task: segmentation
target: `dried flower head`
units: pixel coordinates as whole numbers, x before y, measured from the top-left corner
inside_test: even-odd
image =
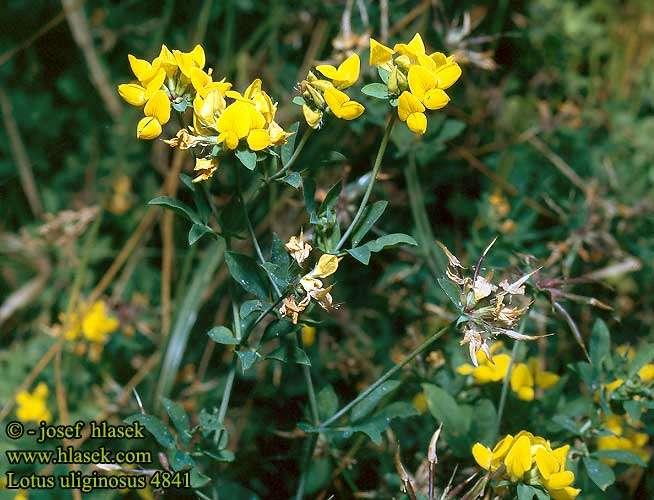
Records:
[[[285,245],[285,247],[293,259],[300,265],[307,259],[309,255],[312,250],[312,246],[304,239],[303,229],[298,236],[292,236],[289,240]]]

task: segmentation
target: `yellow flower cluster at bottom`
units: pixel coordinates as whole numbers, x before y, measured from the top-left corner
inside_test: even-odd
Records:
[[[520,482],[544,487],[554,500],[567,500],[576,498],[580,494],[580,489],[572,487],[575,478],[574,473],[566,469],[566,462],[569,449],[569,444],[553,449],[549,441],[542,437],[536,436],[527,431],[521,431],[515,436],[507,435],[503,438],[491,449],[478,442],[472,448],[472,454],[478,464],[486,470],[497,473],[500,478],[515,483]]]

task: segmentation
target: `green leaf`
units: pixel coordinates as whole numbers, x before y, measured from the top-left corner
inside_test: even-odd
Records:
[[[361,262],[366,265],[369,263],[371,252],[379,252],[387,247],[399,244],[406,244],[416,246],[417,242],[410,236],[402,233],[393,233],[381,237],[371,241],[361,246],[347,250],[350,255]]]
[[[411,404],[404,402],[394,402],[384,408],[379,412],[373,416],[358,422],[350,428],[351,432],[363,432],[377,445],[381,444],[382,440],[382,434],[388,427],[393,419],[400,418],[405,418],[418,415],[418,411]]]
[[[244,319],[254,312],[257,311],[264,311],[268,307],[267,304],[257,299],[251,299],[253,300],[248,300],[241,304],[240,309],[239,315],[241,319]]]
[[[191,455],[187,452],[179,450],[175,450],[172,457],[171,463],[173,470],[178,471],[188,469],[194,467],[195,463]]]
[[[210,413],[205,409],[203,408],[198,416],[199,424],[202,435],[206,438],[210,437],[212,433],[219,432],[226,434],[224,425],[220,423],[220,421],[217,414]]]
[[[295,189],[299,189],[302,185],[302,179],[301,175],[297,172],[293,171],[281,179],[281,180]]]
[[[621,450],[598,450],[591,454],[593,457],[599,460],[604,459],[609,459],[614,460],[617,462],[633,465],[637,465],[645,468],[647,464],[646,464],[641,457],[632,452]]]
[[[252,367],[261,357],[259,353],[255,351],[241,350],[243,351],[237,351],[238,358],[241,363],[242,371],[244,373]]]
[[[283,268],[288,268],[291,262],[291,259],[289,254],[285,247],[284,243],[275,232],[273,234],[271,246],[271,262]]]
[[[623,407],[631,419],[635,421],[639,421],[641,417],[642,411],[642,407],[640,401],[633,400],[623,401]]]
[[[165,409],[177,431],[179,437],[184,445],[188,445],[191,437],[189,420],[188,416],[181,405],[166,398],[162,398],[162,402]]]
[[[319,391],[316,397],[319,417],[321,421],[325,420],[335,414],[338,409],[338,397],[331,385],[328,385]]]
[[[129,424],[134,422],[138,422],[144,426],[155,438],[160,445],[166,448],[173,448],[175,445],[175,440],[169,429],[165,426],[161,420],[153,416],[139,413],[128,417],[123,421]]]
[[[286,165],[289,161],[295,149],[295,143],[297,138],[297,134],[299,127],[299,122],[295,122],[289,127],[287,131],[291,133],[286,142],[286,143],[281,146],[281,159],[282,165]]]
[[[597,460],[587,457],[583,457],[583,462],[587,473],[591,480],[604,492],[609,486],[615,482],[615,476],[613,470],[607,465]]]
[[[436,419],[442,423],[447,432],[460,436],[465,435],[468,431],[470,427],[470,420],[467,416],[466,412],[462,412],[456,400],[451,395],[441,388],[432,384],[424,383],[422,386],[426,397],[429,410]]]
[[[293,103],[297,105],[302,106],[306,103],[303,97],[298,95],[299,96],[295,96],[292,100]]]
[[[556,415],[552,417],[552,421],[564,429],[567,430],[573,434],[580,436],[582,435],[582,430],[581,426],[575,420],[568,416],[564,415]]]
[[[361,218],[359,223],[352,234],[352,246],[357,247],[358,245],[384,212],[388,205],[388,201],[382,200],[383,201],[378,201],[366,208]]]
[[[442,290],[454,305],[460,313],[463,311],[463,306],[461,302],[460,297],[461,292],[458,286],[446,277],[440,277],[437,281]]]
[[[243,165],[250,170],[254,170],[256,166],[257,161],[257,157],[256,153],[246,148],[238,149],[235,152],[236,157],[240,160]]]
[[[356,422],[366,417],[371,414],[380,401],[398,388],[401,384],[401,382],[396,380],[388,380],[377,388],[364,399],[352,408],[350,417],[352,422]]]
[[[194,192],[196,191],[195,184],[193,182],[191,177],[185,173],[180,173],[179,177],[181,181],[190,191]]]
[[[315,181],[311,178],[304,178],[303,181],[303,191],[305,207],[310,219],[310,224],[317,224],[316,215],[315,190],[316,187]]]
[[[542,490],[538,488],[522,483],[518,483],[517,488],[517,496],[518,500],[531,500],[535,497],[539,500],[549,500],[550,498],[549,494]]]
[[[366,95],[380,99],[384,99],[385,101],[389,97],[387,84],[379,83],[371,83],[362,87],[361,92]]]
[[[176,199],[166,196],[159,196],[152,199],[148,202],[148,205],[162,206],[173,210],[178,213],[183,215],[188,218],[192,222],[201,225],[203,224],[196,212],[184,203]]]
[[[193,467],[190,472],[190,479],[191,487],[197,489],[201,488],[207,484],[211,481],[211,479],[198,470],[197,467]]]
[[[218,326],[210,329],[207,334],[213,341],[220,344],[231,345],[236,345],[239,343],[238,341],[230,329],[224,326]]]
[[[197,242],[201,237],[208,233],[215,233],[209,226],[202,224],[194,223],[189,231],[188,236],[188,245],[191,246]]]
[[[318,211],[318,214],[322,214],[329,210],[334,208],[338,201],[342,188],[342,182],[339,181],[332,186],[328,191]]]
[[[267,281],[258,265],[254,259],[245,255],[233,252],[225,252],[225,261],[232,277],[247,291],[262,299],[268,298]]]
[[[321,489],[329,485],[332,473],[332,467],[330,458],[325,457],[323,458],[316,458],[311,460],[307,473],[306,484],[306,494],[310,496],[317,492]]]
[[[275,264],[271,262],[264,262],[261,266],[266,272],[270,278],[281,292],[286,289],[289,283],[290,279],[288,271],[289,271],[288,266],[282,266]]]
[[[599,368],[603,362],[610,354],[610,334],[606,324],[601,319],[597,319],[594,324],[591,335],[589,345],[589,351],[591,360],[594,365]]]
[[[387,84],[390,73],[388,70],[380,66],[377,67],[377,68],[379,76],[385,84]]]
[[[630,378],[634,377],[641,368],[648,363],[654,359],[654,344],[647,344],[639,347],[635,356],[631,362],[629,366],[629,370],[628,374]]]
[[[274,338],[279,338],[284,337],[290,333],[294,330],[296,326],[292,322],[285,318],[280,318],[282,319],[275,320],[268,324],[266,328],[262,337],[262,342],[264,342]]]

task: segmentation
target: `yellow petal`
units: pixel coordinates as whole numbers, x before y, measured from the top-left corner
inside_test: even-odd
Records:
[[[558,381],[560,377],[556,374],[546,371],[542,370],[537,372],[535,377],[536,383],[540,388],[544,389],[548,389],[555,385]]]
[[[408,75],[408,80],[410,91],[417,98],[421,100],[427,91],[436,87],[437,79],[433,73],[421,66],[417,65],[412,65],[409,70]]]
[[[559,464],[559,469],[562,470],[566,467],[567,456],[570,448],[567,444],[553,450],[552,452]]]
[[[271,141],[270,136],[267,130],[261,129],[254,129],[250,131],[247,137],[247,142],[250,149],[254,151],[258,151],[262,150],[271,145]]]
[[[409,115],[416,112],[420,113],[424,112],[425,108],[421,102],[411,93],[405,90],[400,96],[398,100],[398,114],[401,121],[406,121]]]
[[[366,109],[359,103],[355,101],[348,101],[340,108],[340,112],[338,115],[339,118],[346,120],[353,120],[361,116]]]
[[[205,65],[206,59],[204,50],[201,45],[197,44],[194,48],[190,53],[191,58],[198,67],[202,69]]]
[[[222,133],[218,136],[217,141],[219,144],[223,143],[228,149],[233,150],[237,148],[239,142],[239,138],[234,131],[228,131]]]
[[[490,449],[478,442],[473,445],[472,449],[472,453],[475,460],[483,469],[488,470],[490,469],[492,457],[492,453]]]
[[[426,132],[427,124],[427,119],[425,114],[420,112],[416,112],[418,113],[413,113],[408,116],[406,122],[409,129],[414,133],[420,135],[424,134]]]
[[[303,114],[306,121],[309,126],[314,129],[319,128],[322,117],[322,112],[311,109],[308,105],[304,104],[302,107]]]
[[[329,276],[335,273],[338,267],[339,260],[337,256],[329,254],[323,254],[320,258],[313,271],[312,276],[320,278],[324,278]]]
[[[241,139],[247,137],[251,127],[251,119],[252,115],[251,111],[252,105],[242,101],[236,101],[228,106],[220,116],[217,123],[218,130],[222,133],[232,132],[236,135],[237,139]],[[233,139],[230,139],[230,144],[233,144]]]
[[[511,447],[513,443],[513,436],[509,434],[499,441],[495,446],[492,451],[492,457],[493,461],[501,461],[506,455]]]
[[[262,87],[262,83],[261,79],[257,78],[249,85],[243,95],[244,99],[252,99],[263,91],[261,89]]]
[[[422,100],[426,108],[431,110],[435,110],[440,109],[446,106],[450,100],[449,96],[442,90],[437,88],[435,88],[428,91],[424,96]]]
[[[534,382],[530,371],[527,365],[523,363],[519,363],[512,369],[510,384],[511,382],[511,387],[514,392],[518,392],[519,389],[523,387],[533,387]]]
[[[549,479],[551,475],[559,471],[560,465],[555,455],[543,448],[539,448],[536,452],[535,457],[536,464],[539,471],[542,477],[547,480]],[[569,482],[566,486],[570,484]]]
[[[564,471],[560,472],[554,473],[548,478],[547,485],[549,489],[561,489],[570,486],[574,481],[575,475],[570,471]]]
[[[324,98],[329,107],[335,115],[340,108],[343,104],[349,100],[349,97],[345,93],[340,91],[335,88],[331,87],[326,89],[324,93]]]
[[[438,52],[434,52],[429,56],[434,62],[437,68],[447,63],[447,58],[444,53]]]
[[[41,382],[35,387],[33,395],[39,398],[42,399],[46,398],[49,392],[48,386],[43,382]]]
[[[171,106],[169,98],[163,90],[158,90],[150,97],[144,108],[144,114],[148,117],[155,117],[162,126],[170,120]]]
[[[411,49],[417,54],[424,54],[425,52],[425,47],[422,39],[420,34],[416,33],[413,38],[408,44]]]
[[[150,140],[155,138],[159,136],[162,132],[162,127],[158,120],[153,117],[147,116],[142,118],[137,125],[137,138],[146,140]]]
[[[137,58],[129,53],[128,58],[132,70],[137,79],[141,82],[151,79],[154,73],[152,65],[148,61],[141,59]]]
[[[153,77],[147,84],[145,93],[146,99],[148,99],[163,86],[164,81],[166,77],[166,73],[163,69],[159,69]]]
[[[160,61],[161,67],[164,69],[168,76],[172,76],[177,69],[177,63],[173,54],[166,46],[167,45],[162,45],[160,53],[158,57]]]
[[[315,68],[320,72],[326,77],[332,80],[335,80],[338,76],[338,69],[331,65],[320,65]]]
[[[119,95],[129,104],[133,106],[142,106],[146,103],[145,90],[141,85],[135,84],[120,84],[118,88]]]
[[[388,47],[382,44],[371,38],[370,41],[370,59],[369,64],[375,66],[383,64],[391,60],[394,53],[394,51]]]
[[[199,68],[194,67],[190,69],[190,76],[191,82],[196,91],[200,91],[209,84],[212,83],[212,77]]]
[[[350,56],[344,61],[341,64],[338,69],[339,77],[338,88],[344,89],[351,86],[358,80],[360,72],[360,61],[359,56],[355,53]]]
[[[475,368],[474,366],[467,363],[465,363],[456,368],[456,372],[462,375],[466,376],[472,374]]]
[[[303,325],[301,332],[301,336],[304,347],[309,347],[313,345],[315,341],[316,333],[316,328],[308,325]]]
[[[531,469],[532,462],[530,442],[529,438],[523,435],[515,440],[511,448],[504,459],[504,463],[512,480],[516,481],[522,479],[526,471]]]
[[[449,63],[439,68],[436,72],[436,76],[438,80],[438,87],[442,89],[446,89],[453,85],[459,78],[462,73],[460,66],[456,63]]]

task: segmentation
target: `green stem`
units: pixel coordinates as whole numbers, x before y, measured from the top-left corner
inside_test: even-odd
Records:
[[[381,162],[386,149],[391,132],[396,119],[396,114],[393,113],[388,122],[374,162],[372,172],[367,187],[360,205],[351,223],[339,241],[334,252],[338,252],[343,246],[359,222],[365,209],[381,167]]]
[[[308,128],[300,140],[297,146],[288,162],[276,173],[270,177],[269,181],[275,180],[280,178],[284,176],[287,171],[294,165],[303,149],[309,138],[312,134],[314,130],[313,128]]]
[[[236,369],[236,358],[235,356],[228,373],[219,411],[218,418],[219,422],[222,424],[226,415],[227,411],[235,377]]]
[[[303,460],[304,466],[300,478],[296,492],[295,500],[302,500],[304,496],[305,485],[306,483],[306,479],[313,454],[313,452],[318,436],[316,435],[311,435],[307,440],[305,444],[304,455]]]
[[[419,346],[413,351],[400,363],[396,365],[379,378],[353,400],[338,411],[320,425],[319,429],[324,430],[331,424],[347,413],[350,409],[370,395],[376,389],[380,386],[387,380],[394,375],[417,356],[426,350],[434,342],[446,333],[451,325],[451,323],[429,337]]]

